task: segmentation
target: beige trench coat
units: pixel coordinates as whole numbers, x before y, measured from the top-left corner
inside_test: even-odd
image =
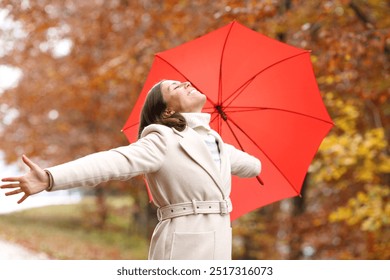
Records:
[[[231,174],[243,177],[251,177],[260,174],[261,165],[259,160],[223,142],[219,135],[213,131],[218,141],[221,159],[221,167],[219,171],[204,142],[194,130],[188,127],[183,132],[161,125],[150,125],[143,131],[141,139],[130,145],[90,155],[71,162],[45,169],[51,173],[54,182],[52,190],[66,189],[74,187],[94,186],[102,182],[110,180],[125,180],[141,174],[145,174],[155,203],[157,207],[186,202],[197,201],[221,201],[229,197],[231,189]],[[193,214],[160,221],[155,228],[150,245],[149,259],[231,259],[232,235],[229,215],[213,214]]]

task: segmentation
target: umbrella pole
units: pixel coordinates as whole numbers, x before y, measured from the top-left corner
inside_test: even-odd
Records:
[[[245,151],[239,140],[235,134],[230,126],[230,125],[227,121],[228,118],[227,117],[226,113],[223,111],[221,106],[219,105],[217,106],[215,106],[215,107],[222,118],[226,123],[231,131],[232,131],[233,135],[234,136],[242,151]],[[256,176],[257,181],[263,186],[264,186],[264,182],[262,180],[259,176]]]

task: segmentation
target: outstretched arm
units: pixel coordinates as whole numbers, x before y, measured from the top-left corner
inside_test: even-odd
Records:
[[[157,171],[164,161],[166,149],[166,141],[163,135],[168,128],[161,128],[162,126],[155,125],[149,127],[148,134],[133,144],[102,152],[95,153],[63,164],[48,168],[44,170],[23,155],[23,160],[30,169],[29,173],[19,177],[4,178],[2,181],[11,183],[0,187],[3,189],[14,189],[6,193],[6,195],[15,195],[23,192],[24,196],[17,203],[23,202],[29,196],[38,193],[44,190],[52,191],[80,187],[92,187],[102,182],[113,180],[127,180],[138,175]]]
[[[17,203],[21,203],[31,195],[41,192],[49,187],[49,175],[41,168],[36,164],[30,160],[27,156],[23,155],[22,158],[23,162],[30,168],[30,171],[22,176],[18,177],[13,177],[3,178],[1,182],[10,182],[12,183],[1,186],[1,189],[14,189],[6,193],[7,196],[11,195],[15,195],[23,192],[24,196]]]

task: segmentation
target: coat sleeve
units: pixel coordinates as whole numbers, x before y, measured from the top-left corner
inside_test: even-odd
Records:
[[[45,169],[51,174],[53,182],[51,190],[56,190],[67,189],[77,187],[93,187],[100,183],[112,180],[127,180],[138,175],[157,171],[161,166],[165,157],[166,149],[165,137],[157,132],[153,132],[148,134],[136,142],[130,145],[117,148],[107,151],[95,153],[67,163]]]
[[[233,146],[225,143],[225,148],[228,152],[230,157],[231,169],[231,174],[236,175],[240,177],[254,177],[260,174],[261,170],[261,164],[260,160],[242,151],[237,149]]]

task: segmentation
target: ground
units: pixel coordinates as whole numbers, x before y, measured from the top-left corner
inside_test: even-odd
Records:
[[[44,254],[42,253],[36,253],[29,250],[17,244],[11,243],[7,241],[3,240],[0,239],[0,260],[44,260],[49,258]]]

